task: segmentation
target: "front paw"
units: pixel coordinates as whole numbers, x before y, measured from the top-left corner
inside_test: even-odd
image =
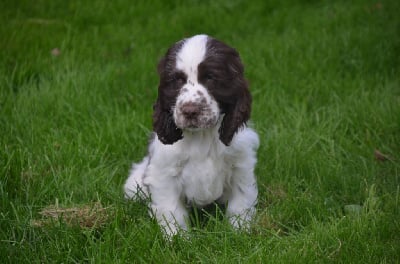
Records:
[[[187,235],[187,226],[185,225],[181,225],[176,222],[168,222],[164,220],[158,222],[160,228],[164,238],[167,241],[171,241],[175,238],[173,237],[186,237]]]
[[[251,227],[252,220],[255,213],[255,208],[250,208],[238,213],[232,213],[228,214],[228,218],[230,223],[235,229],[249,232]]]
[[[184,233],[187,231],[187,221],[186,223],[187,216],[187,212],[182,208],[177,209],[173,210],[164,210],[157,208],[153,205],[150,211],[151,215],[156,218],[160,228],[166,240],[172,240],[173,237]]]

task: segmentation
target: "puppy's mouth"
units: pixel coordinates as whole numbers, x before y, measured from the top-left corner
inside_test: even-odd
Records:
[[[196,132],[201,130],[203,129],[195,126],[190,126],[188,127],[182,129],[184,129],[191,132]]]
[[[194,132],[210,128],[215,126],[217,122],[217,118],[213,118],[203,118],[191,119],[183,118],[183,120],[177,120],[176,124],[178,128],[189,131]]]
[[[199,124],[198,122],[188,121],[189,122],[185,122],[182,124],[177,124],[177,126],[178,128],[194,132],[197,131],[198,131],[211,127],[204,124]]]
[[[195,132],[213,127],[217,124],[219,114],[213,111],[210,106],[205,105],[201,103],[191,102],[192,101],[184,103],[179,103],[176,108],[174,108],[173,112],[173,116],[176,126],[181,129]]]

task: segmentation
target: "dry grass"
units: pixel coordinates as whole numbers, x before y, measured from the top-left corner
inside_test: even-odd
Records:
[[[41,215],[41,219],[35,219],[31,221],[32,226],[38,227],[42,227],[61,222],[71,226],[78,226],[82,228],[99,228],[105,225],[112,214],[112,207],[105,207],[99,202],[94,202],[96,203],[82,205],[75,207],[61,207],[57,204],[48,206],[42,209],[39,213]]]

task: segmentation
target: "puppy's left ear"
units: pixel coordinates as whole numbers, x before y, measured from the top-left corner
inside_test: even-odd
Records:
[[[226,106],[225,116],[224,117],[221,126],[219,130],[220,139],[226,146],[230,145],[230,144],[235,133],[241,128],[247,124],[245,123],[249,120],[251,111],[251,104],[252,100],[250,92],[249,93],[247,82],[243,79],[236,85],[242,86],[237,90],[241,91],[237,94],[236,102],[234,104],[230,104]]]

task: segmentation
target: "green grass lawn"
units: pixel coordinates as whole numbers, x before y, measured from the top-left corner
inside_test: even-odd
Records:
[[[366,1],[163,1],[46,1],[6,0],[0,2],[0,263],[46,262],[51,263],[181,263],[190,262],[223,263],[399,263],[400,256],[400,2],[396,0]],[[152,105],[156,96],[158,81],[155,65],[169,46],[176,41],[198,33],[207,33],[233,46],[240,52],[253,96],[252,120],[261,140],[256,171],[259,185],[259,199],[257,218],[250,234],[233,231],[226,220],[214,215],[195,223],[187,237],[165,242],[156,222],[150,218],[144,205],[125,201],[121,190],[132,162],[141,159],[146,153],[148,135],[151,130]]]

